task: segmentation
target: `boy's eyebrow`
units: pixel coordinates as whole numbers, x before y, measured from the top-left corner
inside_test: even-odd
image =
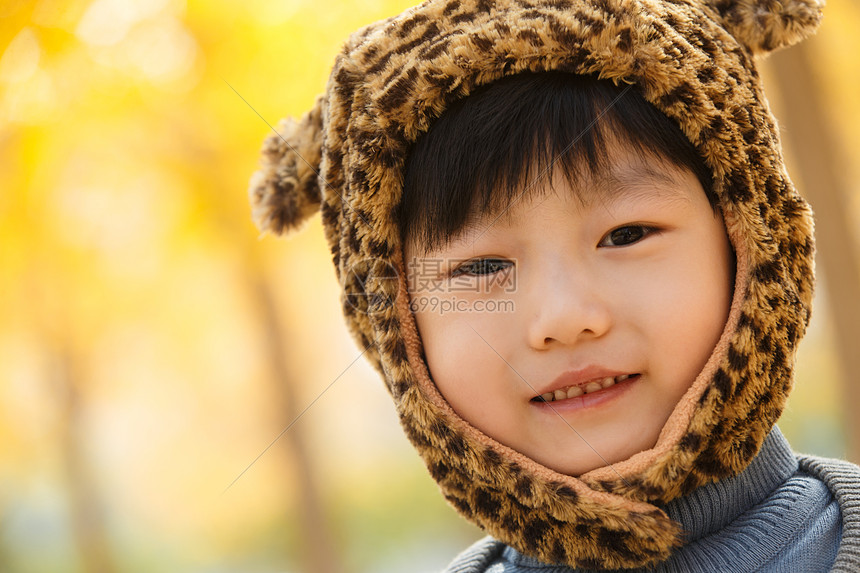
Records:
[[[587,203],[595,200],[610,203],[624,199],[655,198],[670,201],[682,200],[687,202],[691,199],[687,190],[687,184],[679,178],[679,168],[660,160],[657,166],[641,163],[626,164],[596,173],[586,184],[587,190],[578,189],[586,194],[582,197]]]

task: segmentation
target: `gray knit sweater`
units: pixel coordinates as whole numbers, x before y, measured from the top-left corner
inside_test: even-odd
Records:
[[[686,535],[685,545],[651,571],[663,573],[728,572],[792,572],[860,571],[860,468],[844,461],[795,456],[779,430],[775,427],[766,440],[759,454],[745,471],[738,476],[697,489],[689,495],[670,502],[663,508],[670,517],[683,525]],[[444,573],[576,573],[570,567],[543,564],[489,537],[478,542],[455,559]]]

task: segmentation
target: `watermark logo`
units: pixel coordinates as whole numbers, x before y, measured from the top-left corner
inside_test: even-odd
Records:
[[[410,310],[414,313],[438,313],[442,315],[456,313],[513,313],[515,309],[514,301],[504,296],[516,291],[516,275],[512,261],[505,261],[497,266],[498,262],[481,262],[478,267],[473,260],[461,260],[425,258],[408,262],[408,283],[410,295]],[[383,259],[365,258],[352,263],[349,267],[344,280],[345,301],[350,307],[359,313],[371,315],[384,311],[394,305],[399,285],[398,269]],[[464,265],[469,265],[469,272],[457,273],[451,269],[460,269]]]
[[[410,293],[434,294],[451,293],[514,293],[517,287],[515,268],[515,261],[476,261],[469,259],[422,258],[413,260],[407,263],[408,284]],[[473,272],[455,272],[455,269],[467,268]]]
[[[410,310],[414,313],[436,313],[443,315],[455,313],[514,313],[516,304],[508,295],[515,292],[517,287],[515,267],[515,261],[507,259],[475,259],[424,258],[411,260],[407,266],[410,297]]]

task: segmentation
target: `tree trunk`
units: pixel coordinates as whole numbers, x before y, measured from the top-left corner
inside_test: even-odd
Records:
[[[56,366],[56,381],[57,393],[60,404],[60,438],[70,508],[71,532],[83,571],[87,573],[114,573],[117,569],[110,547],[101,499],[89,459],[83,427],[84,414],[82,409],[81,378],[76,359],[68,345],[54,349],[52,357]]]
[[[344,571],[339,562],[336,546],[332,539],[315,475],[312,457],[309,452],[301,422],[292,426],[282,437],[292,454],[292,466],[298,485],[299,523],[301,528],[299,541],[304,550],[300,570],[310,573],[340,573]],[[249,266],[247,272],[252,282],[253,292],[266,342],[265,353],[273,391],[281,405],[282,418],[284,426],[295,421],[301,413],[297,394],[298,377],[288,365],[296,357],[289,356],[286,329],[282,323],[271,283],[266,275],[263,262]]]

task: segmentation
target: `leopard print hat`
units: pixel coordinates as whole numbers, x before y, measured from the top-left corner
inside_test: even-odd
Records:
[[[813,233],[811,212],[786,175],[776,125],[762,91],[754,57],[801,40],[815,30],[821,17],[818,0],[430,0],[399,15],[370,25],[352,35],[337,58],[326,91],[300,121],[286,120],[264,143],[261,168],[252,178],[250,190],[254,218],[262,230],[280,234],[297,228],[319,210],[342,290],[343,311],[351,332],[385,380],[408,438],[414,444],[446,498],[461,514],[498,539],[539,560],[590,568],[632,568],[662,561],[680,541],[680,527],[657,506],[710,482],[737,474],[749,464],[782,411],[791,386],[795,349],[809,319],[813,285]],[[592,75],[636,86],[645,99],[679,125],[711,170],[724,221],[737,258],[735,287],[728,323],[709,361],[672,413],[654,448],[613,466],[596,469],[579,477],[564,476],[498,443],[456,415],[429,377],[413,315],[409,312],[399,229],[394,213],[401,197],[405,159],[412,144],[452,102],[505,75],[550,70]]]

